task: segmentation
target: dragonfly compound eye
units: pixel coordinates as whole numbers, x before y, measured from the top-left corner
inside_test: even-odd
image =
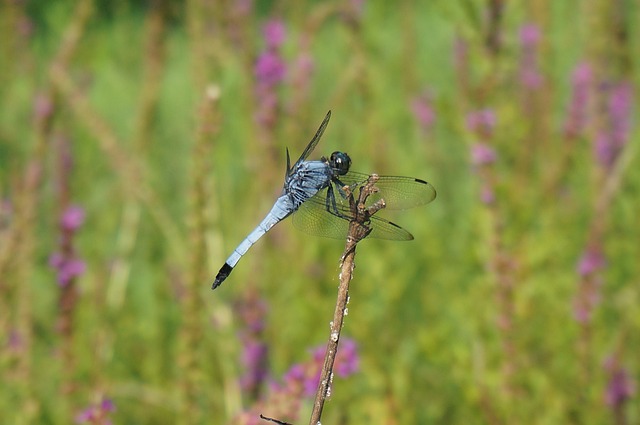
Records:
[[[347,153],[337,151],[331,154],[330,160],[330,164],[334,171],[339,175],[344,175],[350,170],[351,160]]]

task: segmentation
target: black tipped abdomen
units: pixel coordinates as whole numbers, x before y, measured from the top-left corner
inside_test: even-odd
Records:
[[[233,269],[233,267],[232,267],[226,263],[221,267],[221,268],[216,276],[211,288],[212,290],[215,289],[222,284],[225,279],[229,276]]]

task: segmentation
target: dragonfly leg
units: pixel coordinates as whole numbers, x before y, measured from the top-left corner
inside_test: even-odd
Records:
[[[336,201],[335,194],[333,189],[333,185],[330,184],[327,189],[327,195],[325,199],[325,205],[327,212],[328,212],[336,216],[349,221],[351,217],[341,213],[338,208]]]

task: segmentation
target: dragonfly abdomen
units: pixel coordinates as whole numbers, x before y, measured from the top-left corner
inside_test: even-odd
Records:
[[[212,290],[221,284],[229,276],[233,269],[239,261],[254,244],[267,232],[274,226],[295,211],[295,209],[288,195],[286,194],[278,198],[271,210],[261,222],[237,247],[228,258],[225,263],[219,271],[212,285]]]

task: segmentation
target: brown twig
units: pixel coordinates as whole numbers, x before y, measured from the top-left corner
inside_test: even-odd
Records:
[[[340,281],[336,305],[333,320],[330,325],[330,336],[320,377],[309,425],[317,425],[320,421],[325,400],[330,396],[334,362],[337,354],[340,335],[349,298],[349,286],[355,266],[355,250],[357,243],[369,234],[371,230],[368,226],[371,216],[385,206],[384,200],[380,200],[369,207],[365,207],[365,200],[378,190],[375,186],[378,176],[374,174],[370,176],[365,185],[361,187],[357,202],[348,186],[344,188],[349,198],[351,213],[353,217],[350,223],[345,249],[341,261]]]
[[[273,418],[267,417],[261,414],[259,416],[262,420],[270,422],[273,422],[280,425],[292,425],[292,424],[278,420]]]

